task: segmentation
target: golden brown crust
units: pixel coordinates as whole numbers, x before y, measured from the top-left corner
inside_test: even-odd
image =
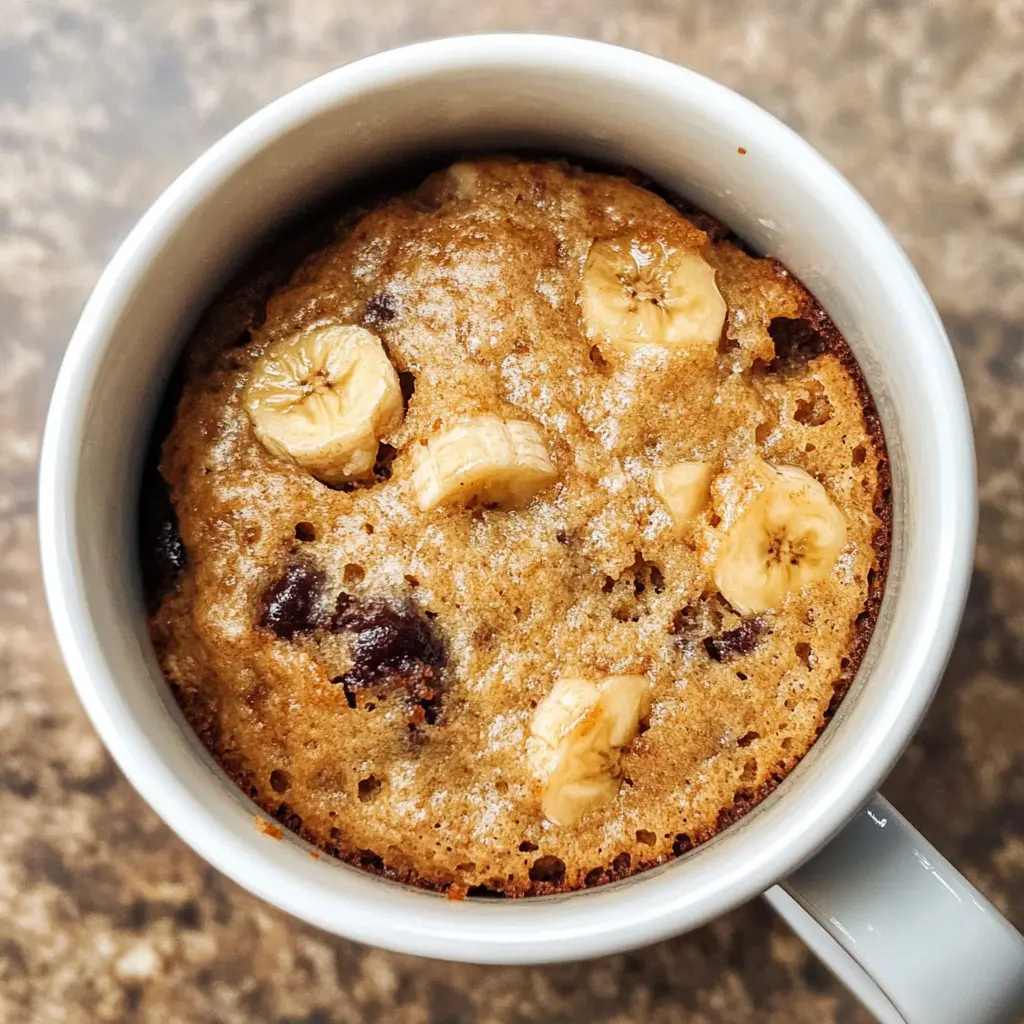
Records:
[[[184,392],[163,459],[189,563],[150,621],[157,653],[188,720],[231,778],[269,814],[329,854],[397,880],[458,895],[550,893],[599,884],[666,862],[738,819],[779,784],[821,732],[856,672],[874,625],[885,579],[891,527],[888,467],[880,426],[858,365],[824,311],[777,262],[752,258],[703,214],[681,221],[675,209],[633,183],[560,164],[494,159],[472,164],[472,182],[439,174],[414,193],[338,222],[332,242],[306,237],[296,247],[314,251],[292,276],[296,248],[246,274],[211,307],[188,349]],[[649,468],[693,456],[726,465],[752,451],[818,475],[851,517],[851,546],[844,584],[821,584],[791,603],[753,650],[717,663],[700,640],[709,621],[728,631],[737,618],[719,603],[695,549],[671,537],[649,493]],[[398,453],[374,486],[336,492],[271,456],[254,439],[237,397],[251,363],[275,338],[321,319],[362,322],[381,335],[398,369],[417,378],[404,423],[387,441]],[[665,227],[685,232],[715,268],[730,314],[719,352],[658,362],[591,355],[573,298],[591,238]],[[323,629],[280,639],[256,625],[263,593],[287,564],[314,563],[330,591],[429,608],[448,649],[441,720],[410,732],[399,695],[349,708],[337,679],[352,659],[345,638]],[[626,783],[615,806],[590,815],[575,829],[556,830],[542,821],[521,744],[531,709],[560,672],[648,672],[656,685],[653,724],[625,753]],[[408,448],[459,416],[486,411],[532,419],[544,429],[562,480],[523,512],[417,511],[408,493]],[[794,409],[824,407],[823,422],[801,422]]]

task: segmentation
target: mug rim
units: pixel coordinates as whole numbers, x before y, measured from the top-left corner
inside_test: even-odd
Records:
[[[761,892],[816,852],[861,806],[895,762],[930,702],[953,644],[970,577],[976,516],[972,434],[962,382],[936,310],[904,253],[866,202],[816,150],[762,108],[697,73],[655,57],[603,43],[557,36],[497,34],[446,38],[393,49],[355,61],[306,83],[250,116],[192,163],[143,215],[106,268],[85,307],[62,363],[47,419],[40,465],[39,520],[44,583],[58,641],[79,697],[108,749],[137,791],[198,854],[252,893],[301,919],[334,932],[402,952],[484,962],[523,963],[596,956],[664,938],[700,924]],[[237,837],[202,806],[147,743],[143,728],[127,713],[91,622],[88,595],[75,558],[78,447],[98,371],[118,318],[145,268],[205,194],[294,126],[352,96],[459,67],[548,66],[555,60],[575,69],[658,76],[695,103],[716,108],[810,169],[841,215],[856,220],[889,272],[887,288],[899,290],[934,351],[932,390],[948,450],[950,486],[934,510],[941,546],[931,561],[932,591],[917,614],[918,633],[906,639],[903,661],[908,674],[888,698],[885,717],[869,732],[855,762],[829,768],[827,783],[812,786],[802,805],[786,814],[780,804],[768,820],[775,794],[761,805],[760,847],[698,890],[624,915],[611,885],[558,897],[462,904],[410,890],[403,920],[389,923],[375,907],[381,881],[366,875],[365,901],[354,900],[349,918],[339,923],[334,905],[318,899],[315,881],[276,878],[254,849],[240,851]],[[648,877],[672,867],[672,863],[622,882],[638,891]]]

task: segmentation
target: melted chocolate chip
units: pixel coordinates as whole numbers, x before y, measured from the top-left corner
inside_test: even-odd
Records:
[[[766,629],[760,619],[743,620],[735,629],[723,632],[716,636],[704,638],[703,644],[710,657],[720,662],[731,656],[751,653]]]
[[[353,668],[340,679],[350,706],[356,698],[357,691],[380,685],[398,684],[407,692],[417,706],[414,710],[414,721],[435,724],[440,708],[440,669],[444,661],[444,649],[429,620],[411,606],[397,609],[380,600],[356,601],[347,594],[339,595],[337,609],[331,624],[333,629],[354,633]]]
[[[187,555],[180,536],[177,517],[169,496],[167,485],[158,472],[147,473],[143,486],[139,535],[144,592],[150,614],[155,612],[164,596],[175,589],[180,574],[187,564]]]
[[[180,537],[176,515],[172,512],[170,516],[159,523],[154,542],[154,557],[160,561],[168,574],[177,574],[185,567],[187,560],[185,549]]]
[[[324,581],[323,573],[307,565],[297,564],[288,567],[280,578],[268,586],[262,597],[259,625],[272,630],[279,637],[289,639],[297,633],[316,629],[320,624],[320,597]]]
[[[168,484],[159,470],[162,446],[173,426],[176,410],[184,388],[184,368],[179,364],[172,372],[158,407],[146,454],[139,504],[139,548],[144,594],[148,611],[155,613],[164,597],[176,588],[180,575],[187,563],[187,555],[180,536],[177,514],[171,501]]]
[[[395,319],[397,312],[394,299],[389,293],[383,291],[374,295],[367,301],[362,318],[364,323],[373,326],[381,326],[390,322]]]
[[[349,598],[339,610],[333,621],[334,628],[355,632],[354,656],[356,664],[351,674],[370,681],[393,674],[412,671],[419,664],[438,668],[443,662],[443,649],[430,623],[411,608],[397,610],[382,601],[374,600],[356,602]]]

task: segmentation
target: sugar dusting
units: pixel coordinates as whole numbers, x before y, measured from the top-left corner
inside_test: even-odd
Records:
[[[855,385],[839,359],[821,355],[807,371],[787,376],[754,372],[753,363],[773,351],[764,325],[799,308],[805,297],[796,281],[722,243],[702,249],[717,271],[738,351],[671,354],[652,348],[595,361],[575,304],[579,276],[592,240],[635,229],[692,231],[665,202],[621,179],[569,172],[558,165],[495,161],[459,165],[459,173],[373,211],[278,290],[249,346],[232,349],[240,328],[228,313],[260,298],[230,297],[197,345],[223,350],[215,365],[191,376],[163,460],[190,559],[186,577],[152,622],[163,669],[182,689],[184,710],[206,742],[239,769],[265,806],[299,816],[308,835],[347,854],[368,851],[429,881],[527,891],[532,862],[543,855],[561,859],[569,886],[628,852],[634,864],[671,855],[675,835],[708,835],[740,787],[751,791],[790,767],[813,741],[850,647],[872,565],[878,456],[867,433]],[[375,325],[399,370],[413,374],[415,386],[404,422],[386,441],[397,450],[388,478],[350,491],[331,490],[261,447],[236,397],[254,358],[280,335],[332,317],[359,319],[371,298],[385,295],[391,315]],[[649,486],[652,469],[690,458],[731,468],[753,451],[772,461],[797,465],[823,480],[849,520],[849,545],[830,578],[791,598],[751,653],[717,662],[701,643],[707,631],[737,624],[708,604],[715,545],[750,497],[734,478],[721,477],[713,507],[680,533]],[[382,691],[371,710],[350,707],[338,679],[351,665],[350,638],[322,630],[284,642],[255,627],[263,589],[295,560],[312,564],[325,574],[324,610],[341,594],[386,600],[428,613],[446,648],[441,721],[412,732],[401,692]],[[540,817],[537,784],[525,755],[531,711],[560,675],[644,672],[655,687],[649,726],[622,758],[624,781],[617,802],[566,830]],[[458,419],[487,411],[540,424],[560,478],[525,510],[453,509],[419,513],[408,487],[414,446]],[[829,398],[831,419],[810,427],[797,418],[812,377]],[[286,772],[286,793],[270,785],[273,771]],[[656,835],[655,845],[638,845],[639,828]],[[797,645],[814,651],[807,665]]]

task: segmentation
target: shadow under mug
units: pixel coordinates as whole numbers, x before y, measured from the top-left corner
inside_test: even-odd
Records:
[[[114,256],[82,314],[59,375],[46,428],[40,483],[41,546],[48,599],[65,660],[92,722],[129,780],[173,829],[205,859],[258,896],[323,929],[394,950],[466,961],[524,963],[594,956],[647,943],[693,928],[761,892],[882,1021],[940,1024],[1009,1022],[1024,1009],[1024,944],[1009,924],[874,791],[906,745],[937,686],[958,626],[972,563],[976,502],[972,437],[962,383],[939,317],[906,257],[866,203],[819,154],[766,112],[721,86],[668,62],[603,44],[552,37],[499,35],[438,40],[376,55],[316,79],[256,114],[211,148],[159,198]],[[227,781],[188,728],[170,697],[148,641],[135,558],[135,510],[143,451],[161,392],[188,330],[215,291],[258,242],[301,209],[374,170],[429,151],[513,147],[576,155],[639,168],[733,228],[754,247],[783,261],[822,302],[858,357],[882,418],[893,469],[894,543],[885,599],[868,655],[832,724],[781,787],[742,820],[675,862],[615,884],[565,896],[513,901],[451,901],[384,881],[327,859],[313,860],[297,837],[271,843],[253,825],[253,805]]]

